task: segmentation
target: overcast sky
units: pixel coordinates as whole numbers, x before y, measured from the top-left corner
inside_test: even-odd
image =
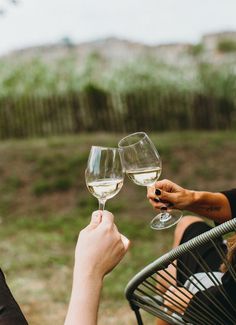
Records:
[[[143,42],[149,44],[154,44],[176,42],[198,42],[203,34],[223,30],[236,30],[236,0],[112,0],[20,0],[19,6],[7,5],[7,0],[0,0],[0,8],[6,8],[6,14],[0,17],[0,55],[14,49],[45,43],[55,42],[66,36],[70,37],[74,42],[82,42],[112,36]]]

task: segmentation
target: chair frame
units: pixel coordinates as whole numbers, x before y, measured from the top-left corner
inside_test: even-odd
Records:
[[[179,322],[175,319],[169,314],[162,309],[157,309],[157,300],[154,304],[147,296],[143,295],[136,291],[141,284],[148,278],[154,275],[155,276],[157,271],[163,270],[171,263],[183,254],[191,250],[201,246],[212,240],[216,239],[217,237],[225,235],[232,232],[236,231],[236,218],[233,219],[213,228],[205,233],[201,234],[171,250],[148,265],[133,277],[129,282],[126,287],[125,291],[125,295],[129,303],[131,308],[135,313],[138,325],[143,325],[143,321],[140,313],[140,309],[142,309],[149,313],[166,321],[170,324],[189,324],[182,320]]]

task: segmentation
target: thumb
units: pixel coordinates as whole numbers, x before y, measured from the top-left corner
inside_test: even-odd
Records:
[[[106,210],[104,210],[102,216],[102,224],[106,225],[105,224],[113,225],[114,223],[114,217],[112,213]]]
[[[125,250],[126,251],[127,251],[130,245],[130,240],[128,238],[121,234],[121,239],[123,243]]]
[[[94,211],[92,214],[90,224],[88,225],[95,227],[99,225],[101,221],[102,217],[102,212],[98,210],[99,211]]]

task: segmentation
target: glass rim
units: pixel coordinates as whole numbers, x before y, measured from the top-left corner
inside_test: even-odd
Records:
[[[120,148],[116,147],[112,147],[100,146],[93,145],[92,144],[91,149],[96,148],[100,148],[102,151],[103,149],[110,150],[118,150],[119,152]]]
[[[128,135],[124,137],[118,142],[118,146],[120,149],[123,148],[133,146],[135,145],[145,138],[148,138],[148,136],[146,132],[140,131],[139,132],[135,132]],[[133,136],[136,135],[140,135],[138,134],[143,135],[143,137],[139,139],[139,140],[134,143],[125,145],[121,145],[121,142],[128,138]]]

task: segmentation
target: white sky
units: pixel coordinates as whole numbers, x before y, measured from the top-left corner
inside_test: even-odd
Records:
[[[175,42],[198,42],[203,34],[211,32],[226,30],[236,30],[236,0],[112,0],[21,0],[18,6],[7,5],[7,0],[0,0],[0,8],[6,7],[7,11],[6,15],[0,17],[0,55],[13,49],[45,43],[55,42],[68,35],[74,42],[87,41],[110,36],[115,36],[136,41],[152,44]]]

